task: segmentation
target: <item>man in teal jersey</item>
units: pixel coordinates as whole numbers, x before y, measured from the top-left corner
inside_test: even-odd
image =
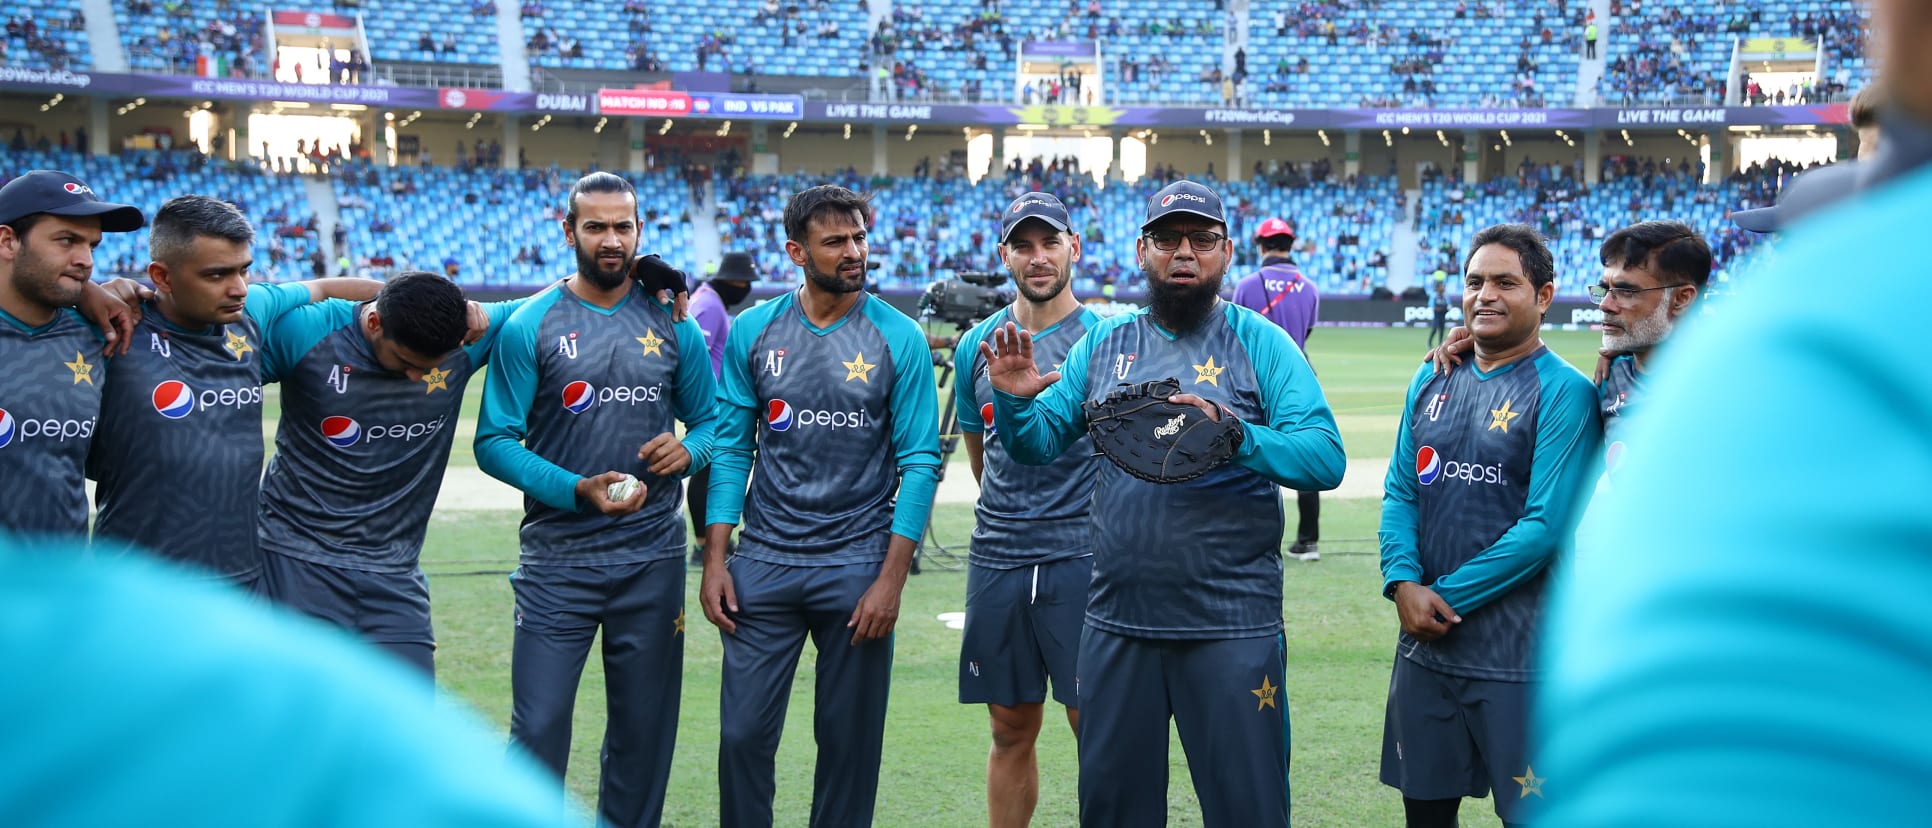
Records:
[[[101,201],[87,184],[63,172],[35,169],[0,187],[0,355],[9,367],[0,377],[0,496],[0,528],[26,534],[88,535],[88,512],[82,472],[98,420],[101,401],[101,333],[71,309],[92,286],[93,252],[105,232],[132,232],[146,223],[138,208]]]
[[[818,750],[811,823],[816,826],[870,825],[876,797],[892,659],[892,633],[912,556],[929,516],[939,464],[936,391],[930,350],[916,322],[864,290],[869,216],[865,197],[829,184],[795,194],[785,209],[786,251],[806,277],[800,289],[742,313],[728,334],[710,493],[701,602],[707,619],[723,631],[720,756],[721,824],[745,828],[771,826],[775,755],[797,661],[808,634],[817,649],[815,716]],[[726,560],[727,538],[743,517],[736,554]]]
[[[1548,801],[1540,825],[1908,825],[1923,821],[1925,781],[1932,773],[1923,705],[1932,692],[1932,649],[1913,589],[1931,570],[1932,511],[1925,502],[1932,485],[1932,388],[1924,380],[1925,334],[1898,305],[1923,286],[1924,205],[1932,201],[1932,14],[1932,6],[1910,0],[1876,0],[1871,32],[1888,98],[1877,155],[1857,163],[1855,193],[1786,225],[1776,261],[1699,325],[1675,337],[1656,369],[1645,409],[1631,418],[1628,440],[1642,448],[1622,464],[1614,491],[1592,503],[1578,532],[1575,555],[1555,590],[1542,651],[1550,677],[1538,701],[1538,780]],[[1827,290],[1830,274],[1856,274],[1856,290]],[[1659,502],[1662,492],[1691,494],[1694,507]]]
[[[490,333],[464,347],[462,342],[477,324],[460,288],[439,275],[414,270],[388,281],[373,301],[357,304],[334,300],[296,308],[281,318],[262,350],[265,378],[282,385],[282,415],[276,435],[276,451],[262,482],[259,529],[268,595],[284,604],[350,629],[433,674],[433,644],[427,583],[418,562],[429,519],[445,471],[466,384],[485,362],[495,334],[519,302],[493,303],[481,311]]]
[[[81,547],[9,537],[0,531],[0,655],[8,664],[8,680],[0,683],[0,704],[33,714],[15,717],[0,744],[0,812],[10,828],[110,825],[189,825],[228,828],[263,826],[422,826],[426,828],[510,828],[579,825],[561,793],[524,756],[503,754],[500,738],[461,707],[439,699],[430,682],[331,629],[270,608],[144,558],[86,559]]]
[[[207,574],[252,591],[260,586],[262,562],[257,536],[258,498],[263,458],[261,348],[276,320],[289,310],[330,296],[346,299],[371,299],[382,284],[372,280],[334,279],[282,284],[248,283],[255,230],[235,206],[206,196],[188,195],[170,200],[155,214],[149,241],[155,296],[143,302],[135,349],[108,361],[102,392],[101,416],[87,463],[88,476],[97,480],[96,550],[140,549],[195,566]],[[193,519],[186,519],[184,508],[200,510]]]
[[[1384,595],[1395,604],[1400,630],[1386,709],[1380,780],[1401,792],[1409,828],[1454,828],[1462,798],[1495,793],[1495,809],[1507,826],[1526,823],[1528,694],[1535,677],[1531,657],[1549,565],[1571,527],[1575,504],[1602,435],[1596,396],[1587,378],[1544,346],[1538,332],[1555,292],[1552,254],[1531,227],[1499,224],[1475,234],[1465,266],[1463,308],[1474,342],[1474,358],[1439,376],[1428,363],[1419,368],[1404,397],[1403,416],[1388,470],[1380,527]]]
[[[675,323],[625,271],[638,240],[637,198],[629,181],[601,171],[582,177],[569,192],[563,230],[576,255],[577,272],[536,295],[506,322],[496,342],[477,429],[476,454],[480,468],[526,493],[519,568],[510,576],[515,595],[511,736],[562,779],[568,766],[573,705],[585,660],[601,628],[609,713],[602,757],[599,816],[609,826],[655,826],[660,822],[676,737],[682,672],[685,576],[680,477],[707,465],[715,420],[715,383],[697,320]],[[632,495],[613,497],[609,487],[629,477],[642,485]],[[688,428],[683,441],[673,433],[678,420]]]
[[[999,251],[1019,291],[1016,300],[966,333],[958,342],[955,386],[957,419],[980,492],[969,551],[965,629],[960,652],[959,701],[987,704],[994,738],[987,769],[987,797],[992,827],[1028,825],[1038,799],[1038,771],[1035,744],[1042,725],[1049,678],[1055,700],[1066,706],[1069,724],[1078,727],[1076,655],[1092,572],[1092,495],[1097,462],[1089,440],[1081,442],[1048,466],[1016,463],[988,432],[997,433],[987,361],[977,345],[992,331],[1014,321],[1033,336],[1035,361],[1041,370],[1055,370],[1071,347],[1101,318],[1082,306],[1069,287],[1072,272],[1081,255],[1081,241],[1061,200],[1038,192],[1021,195],[1003,213]]]
[[[1234,461],[1190,482],[1161,485],[1138,480],[1110,464],[1099,464],[1093,506],[1093,576],[1078,660],[1081,823],[1090,826],[1164,825],[1170,720],[1180,730],[1207,825],[1288,825],[1288,726],[1282,610],[1282,485],[1298,490],[1333,490],[1341,481],[1346,460],[1334,419],[1306,359],[1285,331],[1260,315],[1217,297],[1234,254],[1219,194],[1198,183],[1180,180],[1151,196],[1136,253],[1151,291],[1149,308],[1103,320],[1072,346],[1058,370],[1041,375],[1031,335],[1009,322],[981,346],[994,392],[994,417],[1004,449],[1019,463],[1043,464],[1057,458],[1086,434],[1082,403],[1102,399],[1120,384],[1175,377],[1187,391],[1172,400],[1198,406],[1205,417],[1238,417],[1242,435]]]

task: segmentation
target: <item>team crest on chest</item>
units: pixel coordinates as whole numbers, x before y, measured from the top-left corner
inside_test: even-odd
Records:
[[[1115,379],[1125,381],[1137,358],[1137,354],[1117,354],[1113,370]]]
[[[1521,412],[1511,411],[1512,401],[1507,399],[1500,408],[1490,410],[1492,421],[1486,430],[1500,430],[1507,433],[1510,421],[1520,416]]]
[[[164,334],[158,333],[150,333],[150,348],[151,352],[159,353],[164,358],[171,358],[171,346],[169,340]]]
[[[577,342],[578,333],[574,331],[566,335],[558,336],[557,354],[572,360],[576,359],[578,355]]]
[[[253,351],[245,335],[232,332],[225,332],[226,341],[225,347],[238,362],[244,355]]]
[[[94,385],[91,374],[94,365],[86,361],[82,352],[77,351],[75,360],[71,362],[63,362],[64,366],[73,372],[73,384],[77,385],[83,382]]]
[[[1214,356],[1209,356],[1203,364],[1197,364],[1190,366],[1197,371],[1196,385],[1204,382],[1218,387],[1218,377],[1226,370],[1225,366],[1216,366]]]
[[[855,378],[869,385],[869,371],[875,369],[878,365],[868,363],[864,360],[863,353],[859,351],[851,361],[846,361],[842,363],[848,372],[845,381],[849,382]]]
[[[426,385],[425,395],[438,390],[449,390],[447,382],[451,372],[439,366],[422,375],[422,380]]]
[[[774,378],[782,376],[782,364],[787,353],[786,349],[768,349],[764,365],[764,371]]]
[[[666,341],[655,334],[654,330],[647,328],[645,336],[635,338],[642,347],[644,356],[658,355],[662,357],[661,346]]]

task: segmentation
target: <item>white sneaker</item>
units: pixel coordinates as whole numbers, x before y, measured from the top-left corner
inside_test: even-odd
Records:
[[[1322,559],[1318,550],[1318,544],[1311,543],[1305,544],[1297,542],[1288,549],[1288,556],[1304,562],[1315,562]]]

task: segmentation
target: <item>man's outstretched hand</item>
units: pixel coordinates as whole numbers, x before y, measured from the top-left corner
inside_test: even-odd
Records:
[[[1036,396],[1061,378],[1060,372],[1056,371],[1041,376],[1034,361],[1032,335],[1009,321],[1004,326],[995,328],[990,337],[980,343],[980,351],[987,361],[989,380],[995,389],[1016,396],[1030,398]]]

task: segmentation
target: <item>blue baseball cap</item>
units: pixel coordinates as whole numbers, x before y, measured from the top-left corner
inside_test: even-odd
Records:
[[[1069,213],[1061,200],[1050,194],[1038,192],[1029,192],[1014,200],[1002,215],[1002,228],[999,242],[1005,243],[1014,230],[1027,219],[1037,219],[1060,231],[1068,231],[1070,227]]]
[[[1213,190],[1196,182],[1181,180],[1168,185],[1153,195],[1148,201],[1146,219],[1140,229],[1145,230],[1169,216],[1184,213],[1202,217],[1223,225],[1227,224],[1221,199]]]
[[[0,224],[10,225],[27,216],[43,213],[66,217],[98,216],[103,232],[131,232],[145,226],[145,217],[139,209],[133,206],[102,201],[86,184],[70,174],[54,170],[32,170],[0,187]]]

